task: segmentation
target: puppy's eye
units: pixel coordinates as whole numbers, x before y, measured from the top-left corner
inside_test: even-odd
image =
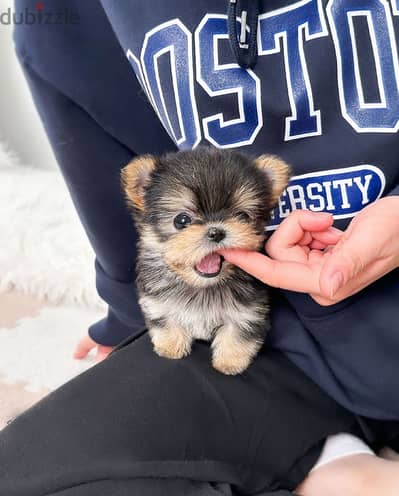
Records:
[[[175,228],[179,230],[183,229],[192,223],[192,219],[188,214],[184,213],[179,213],[174,219],[174,224]]]
[[[238,219],[244,222],[249,222],[251,219],[250,215],[247,213],[243,211],[241,211],[237,213],[236,216]]]

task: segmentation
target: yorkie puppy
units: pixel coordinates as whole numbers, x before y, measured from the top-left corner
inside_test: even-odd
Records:
[[[254,160],[240,153],[203,147],[190,151],[182,151],[158,157],[148,155],[135,158],[122,170],[122,183],[140,235],[137,265],[137,283],[141,305],[154,349],[160,356],[176,359],[189,355],[194,339],[211,341],[213,367],[224,374],[239,374],[247,368],[261,347],[270,326],[267,286],[223,259],[218,250],[228,248],[238,248],[260,251],[265,240],[265,225],[280,195],[286,186],[290,175],[289,167],[281,160],[273,156],[264,155]]]

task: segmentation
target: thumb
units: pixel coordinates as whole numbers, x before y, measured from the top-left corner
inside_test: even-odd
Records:
[[[333,248],[326,258],[320,273],[319,283],[322,296],[331,299],[336,295],[339,290],[363,271],[370,261],[370,250],[364,242],[358,243],[355,237],[350,237],[341,238],[340,242]]]

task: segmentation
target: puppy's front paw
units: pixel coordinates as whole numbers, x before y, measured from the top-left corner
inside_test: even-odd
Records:
[[[229,324],[218,329],[212,343],[212,348],[213,352],[212,363],[214,368],[224,374],[229,375],[236,375],[245,371],[251,363],[262,343],[257,339],[253,339],[243,338],[239,328]]]
[[[240,356],[237,354],[229,352],[220,352],[220,349],[218,355],[213,357],[212,364],[215,369],[224,374],[229,375],[235,375],[240,374],[247,369],[251,362],[251,356],[243,355]]]
[[[150,333],[155,352],[160,356],[171,359],[181,359],[190,354],[192,339],[184,331],[178,327],[172,327],[170,328],[166,328],[151,330]]]
[[[154,350],[159,356],[171,359],[180,359],[186,357],[190,353],[190,349],[183,343],[175,342],[161,343],[154,343]]]

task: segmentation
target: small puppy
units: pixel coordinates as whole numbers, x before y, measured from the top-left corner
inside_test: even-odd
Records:
[[[140,235],[137,265],[137,283],[141,305],[154,349],[160,356],[176,359],[189,355],[194,339],[212,341],[213,367],[222,373],[232,375],[241,373],[248,367],[262,345],[269,327],[268,287],[225,260],[217,251],[223,248],[240,248],[250,250],[261,250],[265,240],[264,228],[271,211],[288,182],[290,173],[288,165],[276,157],[264,155],[254,160],[240,153],[203,147],[191,151],[182,151],[158,157],[148,155],[135,158],[122,170],[122,184]]]

